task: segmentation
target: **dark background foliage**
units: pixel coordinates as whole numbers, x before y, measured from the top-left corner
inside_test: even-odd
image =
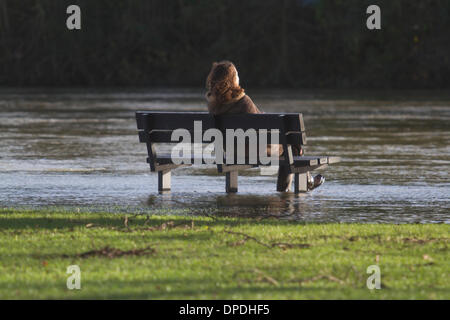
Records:
[[[245,83],[254,86],[313,88],[450,88],[450,1],[446,0],[368,0],[164,0],[0,0],[0,86],[196,86],[203,84],[212,61],[227,59],[235,62]],[[71,4],[78,4],[82,11],[82,31],[69,31],[66,27],[66,7]],[[369,31],[366,27],[366,8],[371,4],[380,5],[382,12],[382,31]]]

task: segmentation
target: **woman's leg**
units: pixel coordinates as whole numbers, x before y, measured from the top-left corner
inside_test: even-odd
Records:
[[[290,190],[292,183],[294,174],[290,173],[289,171],[289,167],[285,165],[280,165],[279,168],[278,172],[277,187],[277,191],[279,192],[283,192],[290,191]],[[303,150],[300,145],[296,146],[292,146],[292,150],[293,156],[298,156],[303,154]]]
[[[279,192],[283,192],[290,191],[290,189],[292,182],[293,178],[293,174],[289,173],[289,169],[288,166],[284,165],[280,165],[279,168],[278,172],[277,187],[277,191]]]

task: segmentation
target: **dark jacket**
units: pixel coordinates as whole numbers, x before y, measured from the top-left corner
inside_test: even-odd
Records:
[[[249,96],[244,94],[242,97],[239,97],[230,102],[222,104],[218,106],[213,106],[210,100],[208,105],[209,111],[215,115],[226,114],[237,114],[242,113],[257,114],[262,113],[253,102]]]
[[[208,106],[209,112],[215,115],[228,114],[238,114],[242,113],[253,114],[260,114],[262,113],[253,102],[251,98],[248,95],[244,94],[240,97],[238,97],[232,101],[218,106],[212,105],[212,99],[207,93]],[[278,145],[278,154],[282,156],[283,150],[281,145]],[[271,147],[272,146],[268,145],[267,150],[267,154],[270,155],[271,153]],[[248,156],[248,146],[246,146],[246,152]]]

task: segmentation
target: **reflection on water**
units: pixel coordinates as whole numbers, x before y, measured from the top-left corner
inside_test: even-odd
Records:
[[[146,147],[138,142],[134,117],[134,110],[205,110],[202,92],[194,90],[172,90],[98,91],[94,92],[72,91],[0,90],[0,206],[5,207],[80,207],[84,210],[96,210],[147,212],[154,211],[172,213],[260,217],[275,217],[305,221],[359,222],[450,222],[449,208],[450,118],[450,97],[427,93],[411,96],[407,93],[374,96],[336,95],[335,93],[282,91],[249,92],[253,99],[262,110],[269,112],[303,112],[308,135],[307,154],[340,155],[344,162],[329,167],[324,173],[328,181],[319,189],[306,195],[282,194],[274,192],[276,176],[260,176],[253,172],[240,177],[239,194],[229,195],[224,194],[225,178],[221,175],[217,175],[214,168],[192,167],[176,170],[172,179],[172,193],[160,195],[156,192],[157,176],[149,172],[146,162]]]

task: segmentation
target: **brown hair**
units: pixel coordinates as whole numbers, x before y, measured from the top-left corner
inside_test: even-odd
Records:
[[[215,102],[215,104],[220,105],[232,100],[238,97],[244,93],[244,89],[235,83],[236,71],[236,67],[232,62],[228,61],[223,61],[219,62],[214,62],[211,70],[207,78],[206,84],[206,88],[208,91],[207,96],[213,95]]]

